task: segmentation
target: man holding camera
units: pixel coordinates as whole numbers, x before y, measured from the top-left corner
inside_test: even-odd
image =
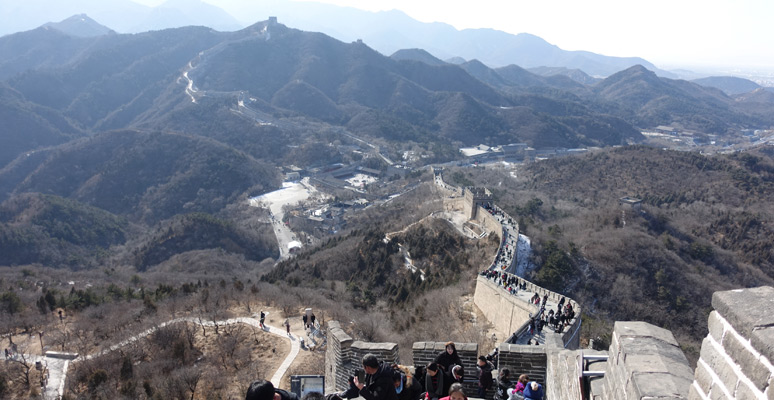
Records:
[[[370,353],[363,356],[362,361],[363,368],[365,372],[365,376],[355,376],[353,382],[359,391],[359,395],[366,400],[397,400],[397,396],[392,376],[392,369],[390,365],[378,361],[377,357]]]

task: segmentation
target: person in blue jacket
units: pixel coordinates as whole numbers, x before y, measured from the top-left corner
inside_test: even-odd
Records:
[[[532,381],[527,384],[524,390],[523,394],[525,400],[543,400],[544,394],[543,387],[538,382]]]

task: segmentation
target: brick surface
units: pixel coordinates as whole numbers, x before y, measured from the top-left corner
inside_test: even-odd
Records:
[[[722,345],[728,355],[733,359],[735,363],[740,365],[745,376],[748,377],[759,390],[763,391],[768,384],[770,376],[769,368],[762,363],[759,356],[755,355],[746,348],[735,335],[729,333],[723,340]]]
[[[701,350],[700,356],[718,376],[729,393],[733,393],[734,389],[737,385],[738,377],[733,370],[732,366],[725,360],[722,354],[718,352],[710,342],[710,338],[705,338]]]
[[[708,321],[709,334],[717,341],[719,342],[723,339],[724,327],[720,315],[717,311],[712,311],[709,316]]]
[[[712,306],[716,310],[744,337],[750,337],[754,329],[758,327],[774,326],[774,313],[770,312],[774,309],[774,287],[769,287],[765,286],[763,287],[715,292],[712,299]]]
[[[752,346],[760,353],[767,358],[770,363],[774,365],[774,325],[766,327],[760,327],[755,330],[750,338]]]
[[[757,400],[758,396],[755,392],[762,393],[750,387],[746,384],[741,381],[736,389],[735,396],[735,400]]]
[[[725,395],[725,394],[718,384],[713,384],[713,386],[709,395],[710,400],[732,400],[732,399]]]
[[[709,393],[712,383],[712,378],[709,372],[703,364],[699,363],[697,366],[695,373],[695,380],[700,388],[703,392],[705,394]]]
[[[688,400],[702,400],[702,398],[699,394],[700,389],[696,390],[696,386],[692,385],[689,389]],[[706,392],[701,394],[706,395]]]

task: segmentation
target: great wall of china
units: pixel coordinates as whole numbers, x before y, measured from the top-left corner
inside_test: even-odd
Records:
[[[531,294],[549,295],[550,303],[558,302],[562,296],[530,283],[516,295],[505,290],[502,285],[478,275],[473,302],[497,331],[513,334],[499,345],[499,368],[507,367],[517,374],[525,373],[545,386],[547,400],[603,400],[688,399],[692,400],[739,399],[774,400],[774,287],[764,287],[717,292],[713,296],[708,335],[703,342],[697,368],[693,370],[670,331],[644,322],[619,321],[614,324],[610,348],[606,351],[580,349],[581,308],[570,298],[577,316],[562,333],[547,332],[540,346],[521,344],[516,340],[528,328],[530,319],[539,309],[528,301]],[[354,340],[342,330],[338,322],[328,322],[328,345],[325,358],[326,393],[348,388],[348,379],[360,365],[361,356],[371,352],[384,361],[414,365],[425,365],[443,350],[445,338],[432,338],[440,341],[413,343],[411,360],[399,360],[397,343],[371,343]],[[485,189],[459,189],[444,183],[441,174],[436,174],[435,184],[447,195],[444,201],[445,210],[463,211],[482,228],[501,237],[501,254],[506,231],[502,223],[483,207],[492,198]],[[457,348],[468,376],[475,375],[478,343],[458,343]],[[467,380],[466,393],[475,393],[475,379]],[[516,262],[515,255],[506,265],[498,267],[510,271]]]

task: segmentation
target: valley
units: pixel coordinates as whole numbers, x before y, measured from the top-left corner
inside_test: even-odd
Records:
[[[579,71],[511,65],[491,67],[479,61],[447,62],[415,48],[384,56],[363,41],[342,42],[324,34],[295,29],[270,18],[233,32],[193,26],[127,34],[107,32],[77,37],[49,26],[0,37],[0,328],[0,339],[26,347],[17,353],[41,355],[47,351],[77,353],[64,382],[52,370],[43,392],[73,398],[239,398],[248,382],[262,376],[287,389],[289,382],[277,360],[297,351],[298,361],[287,368],[288,375],[322,373],[325,330],[305,337],[306,348],[299,347],[300,315],[311,307],[321,322],[340,321],[342,332],[361,342],[396,342],[407,361],[414,341],[477,343],[484,353],[513,332],[496,331],[471,300],[480,271],[492,265],[576,301],[582,310],[581,345],[608,349],[614,320],[641,320],[671,330],[691,363],[697,362],[714,291],[774,284],[772,197],[774,186],[774,95],[755,83],[713,79],[697,82],[667,78],[642,65],[628,65],[597,78]],[[0,365],[0,398],[38,396],[33,362]],[[497,229],[462,213],[457,206],[466,187],[484,188]],[[289,341],[256,327],[255,315],[267,309],[273,334],[288,317],[295,335]],[[621,198],[634,198],[637,209]]]

